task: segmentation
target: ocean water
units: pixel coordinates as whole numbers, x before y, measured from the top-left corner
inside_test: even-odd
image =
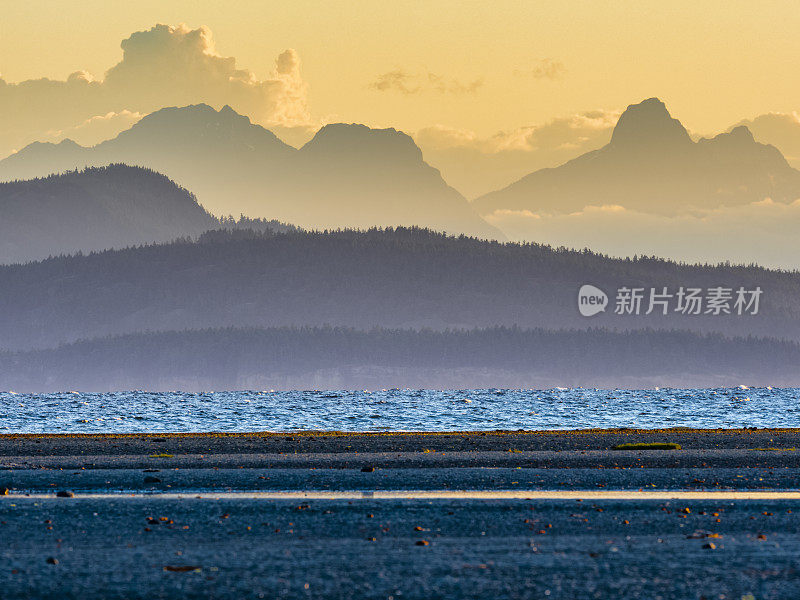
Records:
[[[220,431],[231,432],[321,430],[364,431],[402,430],[409,431],[524,430],[625,427],[651,428],[674,427],[800,427],[800,388],[748,388],[743,386],[729,389],[600,390],[588,389],[435,391],[425,390],[257,392],[253,391],[193,393],[172,392],[158,393],[147,392],[26,394],[0,393],[0,433],[184,432]]]

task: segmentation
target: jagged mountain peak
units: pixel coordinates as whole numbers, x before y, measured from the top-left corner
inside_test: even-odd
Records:
[[[144,117],[129,129],[120,133],[116,139],[104,143],[114,145],[118,140],[127,138],[147,140],[153,138],[168,140],[171,144],[180,143],[195,143],[195,141],[237,143],[249,146],[270,146],[280,151],[291,152],[293,148],[282,141],[271,131],[251,122],[249,118],[238,113],[227,104],[218,111],[205,103],[181,107],[170,107],[161,109]]]
[[[344,158],[345,156],[356,157],[362,160],[392,160],[422,162],[422,152],[410,136],[393,128],[374,129],[362,124],[335,123],[323,126],[308,143],[301,149],[304,154]]]
[[[770,173],[769,177],[774,177],[778,172],[784,175],[793,173],[798,176],[798,172],[793,170],[780,151],[774,146],[757,142],[747,126],[741,125],[735,127],[728,132],[722,133],[709,139],[705,138],[699,140],[697,146],[701,153],[710,153],[718,159],[727,163],[740,165],[742,169],[753,169],[757,164],[767,168]],[[800,196],[800,191],[794,193]]]
[[[82,146],[73,140],[69,138],[65,138],[56,145],[66,148],[71,148],[75,149],[84,148],[84,146]]]
[[[729,133],[727,134],[736,139],[741,139],[746,140],[751,142],[755,141],[754,137],[752,133],[749,128],[745,125],[740,125],[733,128]]]
[[[741,126],[712,138],[693,142],[680,122],[672,117],[663,102],[654,97],[627,108],[620,117],[609,144],[601,149],[584,154],[558,167],[533,172],[505,188],[476,199],[473,204],[483,216],[501,210],[524,210],[543,213],[579,212],[588,206],[618,205],[633,210],[674,216],[688,211],[749,204],[770,197],[776,202],[791,202],[800,197],[800,172],[792,168],[777,148],[756,142],[749,128]]]
[[[24,152],[36,152],[42,150],[56,149],[66,151],[76,149],[84,149],[85,147],[68,138],[66,138],[58,142],[42,141],[34,141],[10,156]]]
[[[679,120],[672,117],[663,102],[657,98],[653,97],[636,104],[629,105],[620,117],[613,131],[610,147],[616,149],[639,149],[643,147],[651,148],[688,146],[692,144],[690,136]]]
[[[180,119],[185,121],[194,120],[206,120],[214,118],[219,114],[214,108],[206,104],[202,103],[200,104],[191,105],[180,107],[176,106],[163,108],[148,114],[141,119],[130,128],[133,129],[140,129],[167,121]]]
[[[703,143],[713,142],[719,144],[744,147],[758,145],[752,133],[748,127],[744,125],[739,125],[729,131],[717,135],[710,139],[704,138],[699,141]]]

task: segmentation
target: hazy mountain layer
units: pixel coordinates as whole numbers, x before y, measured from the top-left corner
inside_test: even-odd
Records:
[[[59,144],[33,143],[0,162],[0,180],[22,179],[89,165],[120,163],[144,166],[159,171],[194,192],[202,204],[215,214],[243,214],[294,223],[302,227],[324,229],[346,227],[417,225],[450,232],[502,239],[504,235],[481,219],[462,195],[445,183],[438,171],[423,161],[421,152],[410,137],[393,129],[376,130],[360,125],[337,124],[325,126],[300,151],[282,142],[274,134],[227,107],[217,111],[204,104],[179,108],[166,108],[149,115],[113,139],[87,149],[67,140]]]
[[[220,219],[207,213],[190,192],[178,186],[163,175],[144,168],[115,164],[107,167],[93,168],[33,180],[0,183],[0,263],[26,262],[54,256],[169,241],[182,237],[196,237],[209,229],[230,228],[265,230],[286,230],[292,227],[273,221],[246,219]]]
[[[742,126],[712,138],[693,142],[679,121],[671,117],[664,104],[655,97],[629,107],[619,119],[609,144],[598,150],[587,153],[558,167],[536,171],[505,188],[485,195],[473,201],[476,208],[483,216],[498,210],[530,211],[536,213],[567,213],[581,210],[587,206],[617,205],[643,212],[673,215],[696,208],[743,205],[769,198],[776,202],[791,202],[800,197],[800,172],[791,167],[776,147],[757,143],[748,129]]]
[[[329,328],[276,329],[231,329],[137,334],[84,341],[54,349],[15,354],[0,353],[0,389],[27,392],[63,391],[77,389],[84,391],[139,390],[334,389],[426,388],[441,389],[489,388],[545,388],[557,386],[616,387],[620,385],[677,387],[696,386],[719,387],[739,384],[788,386],[800,384],[800,345],[769,339],[741,339],[671,331],[611,332],[606,330],[556,331],[497,328],[439,333],[430,331],[384,330],[363,331]]]
[[[0,184],[0,262],[27,261],[52,255],[116,248],[137,244],[170,241],[182,236],[196,236],[209,229],[220,226],[220,222],[205,211],[188,191],[177,186],[166,177],[149,170],[121,165],[114,165],[39,179]]]
[[[800,274],[769,271],[760,268],[688,266],[656,259],[610,259],[596,254],[532,245],[505,244],[445,236],[417,228],[382,231],[315,233],[255,234],[251,232],[214,232],[202,235],[198,242],[182,241],[170,244],[105,252],[92,256],[59,258],[23,266],[0,266],[0,345],[10,349],[48,347],[81,339],[134,332],[236,326],[336,325],[363,328],[469,328],[501,325],[537,328],[681,329],[739,335],[775,336],[800,341]],[[758,314],[684,314],[675,311],[676,298],[664,316],[660,307],[647,316],[648,298],[642,300],[641,315],[618,315],[614,313],[615,291],[626,286],[677,292],[678,287],[763,289]],[[608,309],[588,319],[578,314],[578,289],[587,282],[600,287],[610,296]]]

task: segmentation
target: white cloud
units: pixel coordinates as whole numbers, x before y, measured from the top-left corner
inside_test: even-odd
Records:
[[[46,140],[57,142],[67,138],[71,139],[81,145],[86,146],[91,146],[114,137],[123,131],[128,129],[143,117],[142,113],[125,110],[118,113],[112,112],[101,115],[94,116],[75,126],[60,130],[46,132]]]
[[[585,152],[599,148],[608,142],[620,112],[597,110],[562,117],[537,125],[525,126],[483,137],[470,130],[437,125],[419,130],[413,137],[422,149],[426,160],[441,170],[446,180],[468,197],[474,197],[504,187],[523,176],[540,168],[556,166]]]
[[[640,213],[617,206],[586,207],[583,211],[565,215],[540,215],[530,211],[496,211],[485,219],[499,228],[512,240],[531,241],[576,248],[587,248],[616,256],[653,255],[687,261],[750,263],[754,262],[768,267],[794,269],[800,268],[800,238],[796,234],[800,226],[800,201],[785,205],[766,199],[749,205],[694,212],[674,217]]]
[[[0,156],[31,141],[47,138],[56,132],[74,128],[99,115],[131,113],[148,113],[166,106],[179,106],[204,102],[218,108],[226,104],[264,126],[296,127],[309,125],[311,121],[307,106],[307,86],[301,75],[299,57],[294,50],[286,50],[277,57],[274,71],[267,79],[260,79],[251,71],[237,67],[235,58],[221,56],[216,49],[211,31],[205,27],[191,29],[185,25],[172,26],[159,24],[149,30],[137,32],[122,42],[123,58],[99,80],[84,71],[75,72],[63,81],[42,79],[11,83],[0,79],[0,114],[14,115],[14,119],[3,119],[0,125]]]
[[[472,131],[437,125],[419,130],[414,137],[420,145],[436,149],[455,148],[469,148],[485,153],[496,153],[511,150],[534,152],[538,151],[547,152],[566,148],[577,149],[588,147],[595,148],[608,142],[612,131],[620,115],[620,111],[607,111],[597,110],[553,119],[543,124],[520,127],[509,131],[500,131],[491,136],[481,138]]]

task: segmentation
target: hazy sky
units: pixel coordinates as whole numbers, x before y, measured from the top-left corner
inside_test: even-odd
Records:
[[[85,70],[99,79],[122,58],[120,41],[160,23],[210,28],[220,56],[235,57],[237,68],[251,70],[260,80],[271,76],[278,54],[293,47],[302,62],[302,76],[308,86],[308,108],[315,119],[353,121],[414,131],[434,125],[471,129],[481,136],[595,108],[615,110],[650,96],[660,96],[691,131],[717,132],[742,119],[773,111],[790,112],[800,105],[800,78],[794,76],[800,60],[800,13],[796,0],[726,1],[619,0],[612,2],[565,0],[559,2],[434,0],[416,1],[283,1],[139,0],[134,2],[47,0],[5,1],[0,22],[0,75],[8,83],[43,77],[64,80],[72,72]]]

